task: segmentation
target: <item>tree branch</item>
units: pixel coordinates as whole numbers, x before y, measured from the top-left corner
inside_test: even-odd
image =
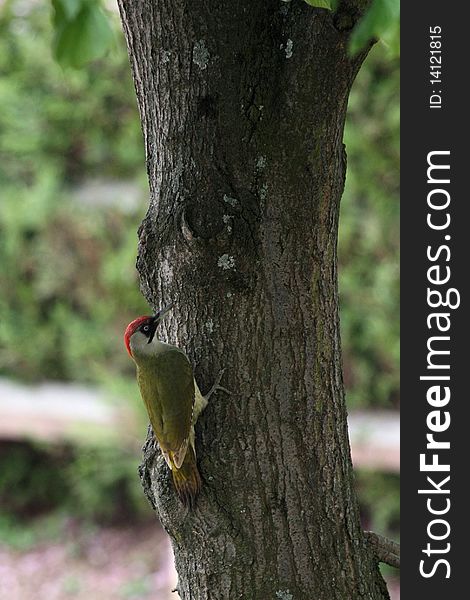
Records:
[[[369,7],[372,0],[339,0],[338,7],[334,16],[334,23],[336,28],[340,31],[350,31]]]
[[[378,561],[387,564],[396,568],[400,568],[400,545],[385,537],[371,531],[365,531],[364,534],[367,542],[373,551]]]

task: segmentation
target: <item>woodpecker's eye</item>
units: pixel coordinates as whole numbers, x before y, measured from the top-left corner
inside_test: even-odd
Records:
[[[147,331],[148,333],[150,329],[149,325],[145,325],[142,327],[142,331],[147,333]]]

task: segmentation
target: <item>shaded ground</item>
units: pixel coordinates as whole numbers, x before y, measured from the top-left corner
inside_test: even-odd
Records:
[[[175,600],[175,594],[171,594],[171,590],[176,584],[169,544],[166,536],[154,521],[143,527],[99,529],[94,531],[71,528],[62,539],[37,545],[27,550],[19,551],[0,544],[0,600],[117,600],[122,599]]]
[[[110,528],[95,530],[72,527],[58,540],[42,543],[21,551],[0,544],[0,600],[6,600],[167,600],[177,600],[178,596],[171,592],[176,583],[170,547],[166,535],[153,521],[147,525],[122,528]],[[398,582],[391,579],[389,584],[392,600],[400,600]]]

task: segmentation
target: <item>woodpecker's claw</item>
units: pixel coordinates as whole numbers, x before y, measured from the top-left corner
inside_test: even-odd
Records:
[[[157,441],[154,436],[152,431],[152,438],[148,437],[145,443],[142,448],[142,451],[147,460],[151,460],[153,462],[154,458],[159,454],[159,449]],[[149,428],[150,431],[150,425]]]
[[[208,392],[204,397],[206,401],[208,401],[212,395],[214,393],[218,391],[222,391],[230,395],[231,393],[229,390],[222,386],[220,386],[220,382],[224,373],[226,369],[224,368],[219,371],[214,383]]]

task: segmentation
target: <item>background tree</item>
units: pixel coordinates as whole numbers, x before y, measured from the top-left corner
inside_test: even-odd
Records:
[[[176,306],[167,324],[166,339],[185,348],[194,363],[198,381],[207,387],[219,368],[227,367],[225,383],[233,392],[232,397],[214,399],[198,426],[198,446],[204,489],[195,512],[186,512],[174,496],[168,471],[148,440],[142,472],[144,486],[173,542],[181,598],[387,598],[374,555],[361,531],[353,484],[342,379],[338,310],[336,256],[339,203],[344,183],[346,161],[342,137],[349,91],[366,52],[349,55],[349,32],[361,13],[359,2],[341,2],[336,14],[297,2],[286,4],[263,0],[217,3],[179,0],[137,3],[121,0],[119,4],[135,82],[145,140],[151,204],[140,230],[138,266],[143,293],[154,309],[171,301]]]

